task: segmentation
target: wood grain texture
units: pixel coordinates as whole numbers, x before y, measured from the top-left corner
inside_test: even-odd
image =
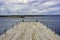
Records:
[[[0,40],[60,40],[60,36],[59,36],[56,34],[51,30],[41,23],[39,22],[22,22],[18,23],[18,24],[13,27],[15,28],[12,28],[6,32],[6,34],[7,35],[3,34],[0,36]]]

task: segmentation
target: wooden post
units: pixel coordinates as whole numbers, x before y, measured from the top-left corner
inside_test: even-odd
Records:
[[[55,35],[56,33],[56,26],[54,32],[55,30]]]
[[[48,29],[48,24],[47,27]]]
[[[12,28],[14,28],[14,25],[12,25]]]
[[[22,22],[24,22],[24,19],[22,19]]]
[[[36,19],[36,22],[38,22],[38,19]]]
[[[6,36],[6,29],[4,29],[4,33]]]

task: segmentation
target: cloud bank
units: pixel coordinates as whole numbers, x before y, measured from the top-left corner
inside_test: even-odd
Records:
[[[58,5],[60,5],[60,1],[58,0],[9,0],[11,1],[7,0],[0,0],[0,15],[60,15],[60,14],[59,10],[60,10],[60,6]],[[53,13],[57,11],[58,11],[59,13]]]

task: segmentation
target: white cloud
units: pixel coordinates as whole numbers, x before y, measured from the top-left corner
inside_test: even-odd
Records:
[[[2,6],[0,10],[2,11],[5,10],[4,6],[3,8]]]
[[[16,1],[12,0],[5,0],[3,1],[5,4],[9,4],[8,5]]]
[[[1,9],[3,11],[3,10],[7,10],[8,9],[8,11],[12,12],[12,13],[9,13],[9,14],[14,14],[15,15],[16,14],[17,15],[17,14],[31,14],[34,15],[34,14],[37,14],[38,15],[38,14],[44,14],[44,13],[52,12],[52,11],[57,11],[57,10],[60,10],[60,7],[50,7],[59,4],[59,2],[56,2],[56,1],[46,1],[46,2],[42,3],[43,1],[41,0],[41,3],[40,3],[40,0],[39,1],[37,0],[38,2],[35,3],[34,4],[31,4],[30,5],[27,3],[27,1],[32,2],[32,1],[36,1],[36,0],[10,0],[10,1],[9,0],[4,0],[4,3],[6,3],[7,4],[1,7]],[[22,2],[23,4],[17,4]],[[21,13],[18,13],[18,12],[21,12]],[[25,2],[26,4],[24,4]],[[41,3],[42,3],[42,4]],[[8,14],[8,13],[7,14]]]
[[[40,9],[44,9],[49,8],[52,6],[59,4],[59,2],[51,1],[47,1],[49,2],[46,2],[42,4],[38,7],[40,7]]]
[[[39,13],[45,13],[55,11],[60,10],[60,7],[51,7],[53,8],[49,8],[42,10],[40,10]]]
[[[28,3],[28,0],[16,0],[16,2],[21,3]]]
[[[60,3],[58,2],[53,1],[49,1],[47,2],[46,2],[42,5],[47,6],[52,6]]]
[[[3,0],[3,2],[7,4],[16,3],[28,3],[28,0]]]
[[[53,1],[60,2],[60,0],[50,0]]]

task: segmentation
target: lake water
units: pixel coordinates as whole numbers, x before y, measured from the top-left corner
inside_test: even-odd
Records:
[[[23,19],[26,21],[36,21],[36,19],[39,19],[37,20],[47,26],[47,24],[49,28],[53,31],[55,31],[56,28],[56,33],[60,35],[60,16],[42,16],[40,17],[27,17]],[[0,36],[3,32],[5,28],[6,29],[8,30],[14,25],[18,22],[21,22],[23,18],[14,18],[4,17],[0,17]]]

